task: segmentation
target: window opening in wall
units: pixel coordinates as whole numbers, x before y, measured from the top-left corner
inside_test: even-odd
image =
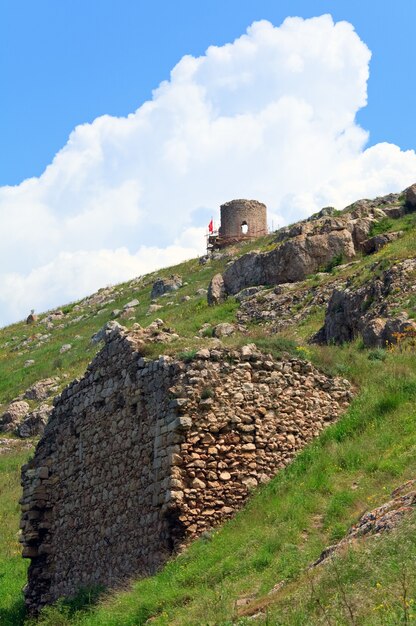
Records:
[[[246,221],[243,221],[241,225],[241,231],[244,235],[248,233],[248,226]]]

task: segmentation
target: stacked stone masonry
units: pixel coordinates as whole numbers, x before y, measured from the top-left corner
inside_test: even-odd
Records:
[[[250,345],[236,351],[202,349],[189,363],[163,356],[152,362],[141,357],[142,342],[121,327],[106,335],[106,345],[90,365],[84,377],[71,383],[56,400],[54,410],[33,458],[22,470],[22,531],[23,555],[31,559],[25,597],[31,613],[63,596],[73,596],[80,588],[98,585],[113,587],[132,577],[152,573],[163,564],[172,553],[203,532],[219,524],[240,508],[254,487],[267,481],[290,462],[299,450],[345,410],[352,396],[348,381],[323,375],[309,363],[296,359],[276,360]]]
[[[221,225],[219,234],[221,239],[235,239],[247,237],[259,237],[268,234],[267,219],[267,210],[266,205],[255,200],[249,200],[239,199],[228,202],[220,206],[221,218]]]

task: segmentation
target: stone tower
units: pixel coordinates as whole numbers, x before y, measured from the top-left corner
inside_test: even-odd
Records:
[[[267,210],[266,205],[255,200],[237,199],[221,204],[221,224],[218,236],[222,239],[237,239],[251,238],[263,236],[268,233],[267,222]]]

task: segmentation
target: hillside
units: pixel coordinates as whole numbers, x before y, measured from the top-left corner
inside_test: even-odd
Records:
[[[178,355],[189,361],[199,349],[221,345],[233,349],[251,342],[277,359],[285,352],[310,361],[326,373],[347,378],[357,391],[348,412],[297,456],[296,460],[265,486],[260,487],[237,517],[199,539],[155,576],[134,583],[131,589],[102,598],[87,611],[77,609],[95,597],[81,597],[77,603],[46,609],[40,624],[227,624],[236,623],[303,624],[387,624],[410,623],[416,590],[413,564],[416,553],[413,515],[409,515],[396,531],[377,540],[358,541],[340,551],[334,559],[308,571],[326,546],[342,538],[364,511],[385,503],[394,489],[415,477],[415,416],[416,376],[413,320],[416,316],[416,216],[403,193],[356,204],[342,212],[325,212],[309,220],[250,243],[240,244],[210,259],[195,260],[100,291],[87,299],[41,315],[32,325],[18,323],[0,330],[0,416],[14,399],[28,404],[31,415],[75,378],[80,377],[102,344],[90,338],[114,318],[128,328],[146,327],[161,317],[165,334],[158,341],[145,343],[145,356],[150,359],[161,354]],[[1,510],[1,624],[18,624],[24,621],[23,600],[20,590],[25,582],[26,566],[20,555],[18,536],[20,466],[33,452],[34,438],[17,438],[12,429],[2,435],[0,452]],[[329,248],[311,271],[307,261],[297,279],[263,282],[263,271],[270,259],[288,250],[298,238],[321,237],[328,231],[342,232],[344,249]],[[206,291],[212,277],[222,274],[230,297],[208,307]],[[157,277],[182,276],[182,286],[151,302],[151,291]],[[351,255],[345,226],[357,219],[368,228]],[[37,382],[52,378],[49,391],[27,393]],[[258,279],[233,287],[234,276],[254,276]],[[219,324],[232,324],[229,336]]]

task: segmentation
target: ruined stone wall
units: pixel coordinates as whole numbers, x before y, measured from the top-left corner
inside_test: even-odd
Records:
[[[176,366],[163,359],[147,364],[134,349],[134,341],[117,334],[93,362],[84,378],[71,384],[63,393],[55,408],[32,462],[25,468],[23,482],[23,555],[32,558],[26,597],[29,608],[50,602],[61,596],[74,594],[79,587],[95,585],[113,586],[135,572],[150,573],[158,567],[172,550],[172,535],[167,517],[161,514],[160,505],[168,489],[170,446],[175,437],[176,408],[170,406],[169,388],[173,381]]]
[[[127,578],[152,572],[163,563],[174,550],[228,517],[243,504],[252,488],[268,480],[347,406],[350,396],[347,381],[325,377],[309,364],[296,359],[277,361],[248,345],[236,353],[223,350],[201,350],[189,364],[165,357],[149,362],[142,358],[134,334],[116,330],[107,337],[107,344],[90,366],[84,378],[71,384],[59,399],[32,461],[23,468],[22,535],[25,556],[31,559],[26,597],[28,608],[34,612],[42,605],[75,593],[79,588],[94,585],[114,586]]]
[[[255,200],[248,200],[240,199],[233,200],[220,206],[221,214],[220,238],[236,238],[244,236],[251,237],[258,237],[268,234],[267,219],[267,209],[264,204]],[[247,225],[247,233],[244,235],[242,228],[243,223]]]
[[[185,525],[186,536],[196,536],[233,514],[246,499],[251,489],[267,481],[290,462],[296,453],[329,423],[335,420],[348,403],[350,394],[348,381],[330,379],[313,368],[311,364],[297,359],[277,361],[261,353],[253,346],[244,346],[241,352],[225,353],[215,350],[199,352],[198,357],[182,374],[178,383],[171,391],[180,398],[178,410],[190,424],[179,451],[173,460],[172,474],[173,482],[170,505],[179,511],[178,519]]]

